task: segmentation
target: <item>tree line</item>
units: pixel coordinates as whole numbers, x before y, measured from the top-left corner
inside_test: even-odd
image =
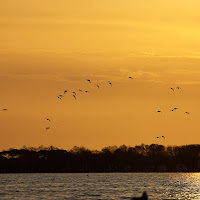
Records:
[[[147,145],[141,144],[134,147],[123,145],[118,147],[114,146],[105,147],[100,150],[90,150],[84,147],[78,147],[76,146],[69,150],[65,150],[54,147],[55,146],[45,147],[41,146],[37,148],[24,146],[20,149],[11,149],[0,151],[0,173],[71,173],[106,172],[175,172],[179,171],[194,172],[200,171],[200,145],[169,146],[166,147],[162,145],[156,144]]]

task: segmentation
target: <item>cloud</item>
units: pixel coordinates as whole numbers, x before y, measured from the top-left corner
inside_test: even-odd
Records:
[[[184,81],[177,81],[173,82],[174,84],[187,85],[200,85],[200,81],[189,81],[191,80],[187,81],[183,80]]]
[[[143,71],[139,70],[139,71],[134,72],[134,74],[137,78],[146,77],[157,78],[161,76],[157,73],[152,72],[148,71]]]
[[[50,80],[62,81],[66,81],[61,75],[45,74],[32,74],[26,73],[28,74],[8,74],[0,75],[0,78],[4,78],[5,80],[5,78],[18,79],[29,79]]]
[[[200,74],[200,70],[193,69],[195,70],[187,69],[179,69],[181,70],[171,71],[167,73],[175,74],[178,75],[176,74],[185,75],[189,75],[196,74],[194,75],[199,74]]]

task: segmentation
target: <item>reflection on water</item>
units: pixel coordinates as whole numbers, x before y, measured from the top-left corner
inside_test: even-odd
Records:
[[[27,200],[40,199],[55,199],[53,200],[62,199],[68,199],[73,200],[83,199],[87,200],[92,199],[92,200],[103,199],[107,200],[116,199],[114,200],[123,199],[129,199],[134,196],[140,196],[146,190],[150,200],[151,199],[200,199],[200,173],[115,173],[73,174],[67,174],[0,174],[0,199],[4,199],[8,200],[13,199]]]

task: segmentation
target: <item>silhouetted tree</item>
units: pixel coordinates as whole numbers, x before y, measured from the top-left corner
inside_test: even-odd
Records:
[[[164,166],[165,171],[177,171],[177,165],[182,166],[186,166],[184,170],[191,171],[198,171],[198,160],[200,160],[200,145],[169,146],[165,148],[163,145],[153,144],[149,145],[141,144],[134,147],[127,147],[126,145],[106,147],[99,151],[97,150],[90,150],[84,147],[74,147],[70,150],[65,150],[52,146],[48,147],[40,146],[37,148],[24,146],[20,149],[13,149],[13,148],[0,152],[0,173],[21,172],[132,172],[155,171],[159,171]]]

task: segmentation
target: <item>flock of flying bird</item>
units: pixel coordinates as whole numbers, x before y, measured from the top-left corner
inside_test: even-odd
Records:
[[[173,112],[177,110],[179,108],[175,107],[169,111]],[[176,87],[176,89],[180,90],[182,88],[180,87]],[[174,88],[170,88],[171,91],[172,89],[173,93],[175,91]],[[162,111],[160,110],[158,110],[157,113],[162,113]],[[186,112],[184,113],[190,115],[190,113],[188,112]]]
[[[60,100],[62,100],[62,98],[66,97],[64,96],[67,93],[68,93],[68,90],[64,90],[64,94],[63,96],[63,94],[58,95],[57,98]],[[170,88],[170,91],[171,89],[174,93],[176,88],[177,91],[178,90],[182,89],[180,88],[182,87],[177,87],[175,88]],[[77,97],[76,95],[77,95],[75,91],[74,92],[73,90],[72,95],[76,101]],[[80,89],[77,91],[80,92],[90,93],[90,91],[86,90],[84,91]],[[169,111],[172,112],[173,112],[177,110],[178,109],[180,108],[174,107],[174,108]],[[156,139],[163,138],[165,141],[165,136],[157,136]],[[86,79],[87,82],[91,84],[92,83],[90,79]],[[112,82],[110,81],[108,81],[108,83],[112,88]],[[2,109],[2,111],[9,111],[7,110],[9,109],[6,108]],[[133,80],[133,77],[131,76],[127,77],[132,80]],[[98,85],[96,85],[97,89],[100,89],[100,86]],[[158,110],[157,113],[162,113],[162,111],[160,110]],[[46,130],[49,130],[50,129],[49,125],[47,128],[46,126]],[[52,121],[48,118],[45,119],[50,122]],[[189,111],[184,113],[190,115]]]
[[[64,93],[64,95],[63,95],[61,94],[56,97],[61,100],[62,100],[63,97],[64,99],[64,96],[67,92],[68,94],[68,90],[65,90]],[[171,89],[174,93],[175,89],[180,90],[181,88],[182,87],[177,87],[174,89],[175,88],[170,88],[170,91]],[[75,93],[73,90],[72,95],[76,101],[76,94],[77,96],[76,91]],[[90,93],[90,91],[86,90],[84,91],[80,89],[77,91],[81,92]],[[175,107],[169,111],[173,112],[175,111],[180,108]],[[157,136],[156,139],[163,138],[165,141],[165,136]],[[90,83],[90,84],[92,83],[90,79],[86,79],[86,81]],[[108,83],[112,88],[112,82],[110,81],[108,81]],[[133,80],[133,77],[129,76],[128,78],[132,80]],[[157,113],[162,113],[162,111],[160,110],[158,110]],[[45,119],[50,122],[52,121],[48,118]],[[99,89],[101,87],[98,85],[95,86]],[[50,127],[46,127],[46,130],[50,129]],[[190,115],[189,112],[186,112],[184,113]]]
[[[60,100],[62,100],[63,97],[64,99],[64,96],[67,92],[68,94],[68,90],[64,90],[64,95],[62,94],[61,94],[56,97]],[[73,90],[72,95],[76,101],[77,97],[76,98],[77,94],[75,91],[74,91]],[[78,92],[81,92],[90,93],[90,91],[86,90],[85,91],[81,89],[79,89]],[[91,84],[93,82],[89,79],[86,79],[87,82]],[[108,83],[112,88],[112,82],[110,81],[108,81]],[[133,77],[129,76],[128,78],[132,80],[133,80]],[[97,89],[100,89],[100,86],[98,85],[96,85]],[[46,126],[46,130],[49,130],[50,129],[49,125],[47,128]],[[48,118],[45,119],[50,122],[52,121]]]
[[[177,110],[178,109],[180,108],[174,107],[174,108],[169,111],[172,112],[173,112]],[[157,135],[156,139],[163,138],[165,141],[165,136],[162,136],[158,137]],[[176,87],[175,89],[179,90],[182,88],[180,87]],[[162,113],[162,111],[160,110],[158,110],[157,113]],[[171,89],[174,93],[174,90],[175,92],[174,88],[170,88],[170,91]],[[190,113],[186,111],[185,114],[190,115]]]
[[[84,91],[80,89],[77,91],[81,92],[90,93],[90,91],[86,90]],[[65,97],[61,94],[62,95],[58,95],[57,98],[61,100],[63,99],[61,98]],[[72,92],[73,95],[72,95],[76,101],[76,92]],[[108,84],[112,87],[112,83],[109,81],[108,80]],[[89,79],[85,80],[91,84],[91,80]],[[98,85],[95,86],[99,89],[101,87]],[[65,90],[64,93],[65,94],[69,91],[67,90]],[[134,79],[131,77],[129,77],[129,79]]]

